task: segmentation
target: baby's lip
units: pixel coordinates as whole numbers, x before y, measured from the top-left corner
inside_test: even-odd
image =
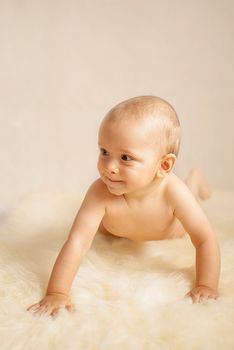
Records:
[[[117,180],[111,179],[108,177],[106,177],[106,179],[112,182],[122,182],[122,180]]]

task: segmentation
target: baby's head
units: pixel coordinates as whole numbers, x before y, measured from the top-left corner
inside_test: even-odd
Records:
[[[180,123],[177,114],[172,106],[166,101],[161,98],[154,96],[139,96],[121,102],[109,111],[104,119],[102,124],[107,122],[118,123],[129,123],[129,136],[131,136],[131,131],[130,126],[132,122],[139,125],[145,133],[145,138],[152,137],[155,145],[162,155],[173,153],[177,158],[180,144]]]
[[[161,98],[154,96],[139,96],[127,100],[120,103],[110,110],[104,118],[99,129],[99,144],[101,153],[99,158],[98,167],[100,173],[103,180],[116,182],[114,187],[123,182],[129,185],[132,190],[141,184],[141,188],[153,182],[155,178],[165,177],[172,169],[176,161],[180,144],[180,124],[176,112],[170,104]]]

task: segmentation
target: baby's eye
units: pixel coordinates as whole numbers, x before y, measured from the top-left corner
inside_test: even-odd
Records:
[[[131,157],[125,154],[124,153],[121,157],[122,160],[126,161],[130,161],[133,159]]]
[[[107,151],[105,149],[101,148],[100,151],[101,155],[107,155]]]

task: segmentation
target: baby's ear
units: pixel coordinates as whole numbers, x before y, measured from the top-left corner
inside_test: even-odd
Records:
[[[171,153],[169,153],[161,159],[159,168],[157,172],[157,176],[162,178],[166,176],[167,174],[171,172],[176,162],[177,158],[175,154]]]

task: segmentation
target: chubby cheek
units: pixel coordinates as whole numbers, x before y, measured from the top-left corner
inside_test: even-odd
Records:
[[[122,174],[123,178],[130,184],[134,185],[138,184],[142,182],[142,180],[144,181],[145,176],[145,172],[141,169],[133,168],[123,169]]]
[[[132,184],[132,185],[141,186],[148,184],[153,179],[155,172],[154,173],[153,169],[147,168],[142,169],[136,169],[130,173],[129,179]]]
[[[103,173],[103,165],[101,160],[99,159],[98,158],[97,165],[97,169],[101,175],[102,171]]]

